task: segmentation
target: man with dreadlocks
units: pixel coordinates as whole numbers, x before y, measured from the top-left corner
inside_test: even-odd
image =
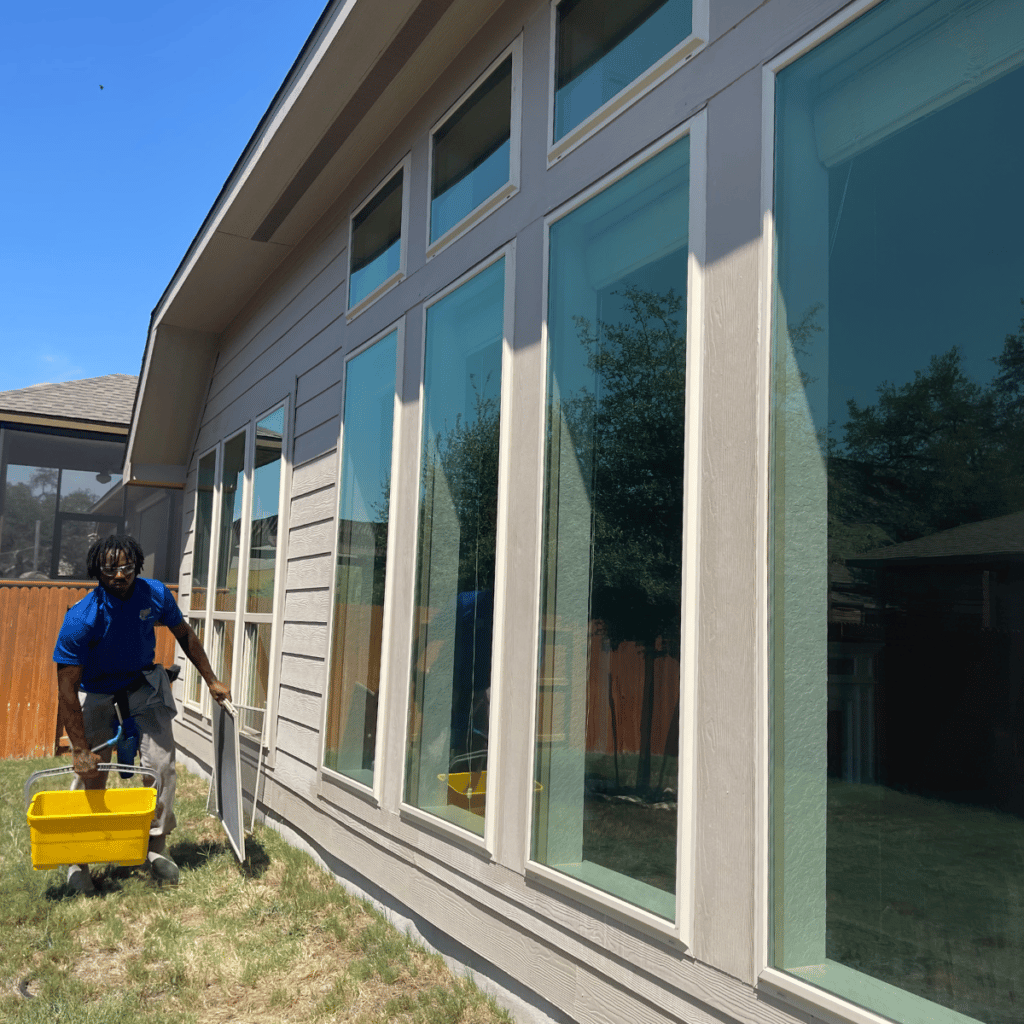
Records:
[[[145,558],[140,545],[130,536],[115,535],[94,542],[88,553],[88,573],[99,585],[67,611],[54,651],[61,713],[73,753],[76,786],[103,788],[107,777],[95,767],[104,759],[90,749],[114,737],[118,709],[138,727],[142,766],[160,780],[159,802],[149,835],[148,865],[155,878],[177,884],[178,866],[166,853],[166,835],[174,828],[175,748],[171,722],[177,713],[169,679],[161,666],[154,664],[156,624],[167,626],[209,687],[212,698],[221,703],[230,697],[230,689],[219,681],[196,634],[183,617],[170,591],[161,582],[139,576]],[[87,864],[71,865],[67,878],[71,889],[88,894],[96,891]]]

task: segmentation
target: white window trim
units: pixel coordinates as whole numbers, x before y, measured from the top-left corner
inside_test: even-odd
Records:
[[[526,875],[547,886],[569,892],[582,901],[644,930],[672,937],[689,949],[694,941],[696,836],[695,801],[696,684],[698,667],[698,627],[703,381],[703,304],[706,239],[707,125],[706,109],[701,111],[545,217],[542,271],[543,290],[541,382],[542,394],[547,393],[548,343],[547,311],[551,226],[685,136],[690,137],[689,222],[687,276],[687,334],[684,469],[684,516],[683,529],[679,739],[676,878],[676,917],[672,922],[532,859],[532,792],[526,810],[524,859]],[[540,403],[539,448],[536,454],[538,503],[535,508],[535,536],[543,537],[544,517],[547,400]],[[543,545],[538,543],[533,569],[535,664],[539,666]],[[535,674],[530,703],[530,752],[531,778],[536,749],[539,679]]]
[[[247,454],[244,560],[240,560],[240,573],[246,585],[244,594],[240,585],[237,613],[235,661],[241,671],[246,625],[252,623],[270,623],[271,638],[268,662],[267,695],[262,732],[262,742],[267,751],[276,749],[277,711],[286,582],[286,560],[291,460],[289,456],[292,429],[291,396],[285,395],[251,419],[249,426],[250,436]],[[251,531],[255,461],[256,429],[259,421],[279,409],[283,410],[280,467],[278,490],[278,541],[275,556],[273,610],[269,613],[247,613],[245,609],[248,587],[248,565],[251,546]]]
[[[383,800],[385,746],[389,711],[393,697],[391,684],[392,644],[395,599],[393,579],[399,530],[394,527],[398,509],[397,488],[401,451],[401,387],[404,376],[405,320],[404,315],[345,356],[341,380],[341,402],[335,490],[334,533],[332,545],[332,573],[325,659],[326,675],[324,683],[320,725],[320,741],[317,771],[317,790],[320,797],[327,800],[339,786],[369,800],[378,808]],[[345,429],[345,400],[348,369],[351,361],[366,352],[393,332],[397,332],[393,406],[389,506],[389,526],[386,560],[385,592],[382,619],[382,644],[378,700],[373,785],[369,786],[324,765],[331,680],[330,670],[335,624],[335,596],[338,549],[338,506],[341,495],[343,465],[342,460]]]
[[[222,441],[200,453],[196,460],[196,485],[193,503],[193,517],[191,533],[192,553],[189,586],[189,603],[186,619],[203,619],[203,646],[208,654],[212,632],[211,617],[212,603],[211,596],[215,589],[210,587],[210,573],[214,564],[212,556],[217,534],[219,508],[216,497],[222,457]],[[193,611],[192,606],[192,597],[195,584],[195,549],[196,527],[198,519],[199,479],[199,465],[210,453],[214,454],[214,480],[211,504],[210,533],[206,572],[206,609]],[[205,683],[193,664],[185,657],[184,666],[183,700],[186,707],[194,709],[206,717],[210,717],[208,688],[201,688],[199,701],[189,698],[189,691],[193,678]]]
[[[426,259],[430,260],[487,217],[519,191],[521,159],[522,89],[522,35],[520,34],[474,81],[431,128],[428,137],[428,165],[426,210]],[[509,180],[436,240],[431,243],[431,197],[434,171],[433,160],[433,139],[436,132],[442,128],[485,80],[511,54],[512,56],[512,73],[510,123]]]
[[[232,678],[228,681],[237,704],[246,623],[272,624],[268,669],[267,694],[262,740],[266,749],[273,750],[276,737],[276,713],[285,585],[285,556],[290,485],[291,396],[286,395],[236,429],[230,430],[217,444],[203,452],[196,460],[197,474],[199,461],[215,451],[214,497],[207,579],[207,608],[201,613],[205,623],[203,645],[208,654],[214,649],[214,622],[232,622],[235,627],[231,654]],[[246,613],[245,608],[248,583],[249,540],[252,517],[252,494],[257,422],[278,409],[284,409],[278,513],[278,542],[275,567],[274,611],[270,613]],[[241,434],[245,433],[245,447],[239,561],[237,576],[236,607],[231,611],[215,611],[216,570],[219,553],[223,459],[224,444]],[[209,690],[204,688],[199,703],[186,699],[186,705],[210,720],[212,712]],[[193,563],[187,617],[201,617],[191,612],[191,588],[195,573]],[[194,559],[195,516],[192,529]]]
[[[628,85],[559,140],[553,142],[557,60],[557,8],[563,0],[550,0],[549,47],[549,78],[547,98],[548,113],[547,136],[547,166],[551,167],[640,100],[689,60],[707,44],[709,37],[709,0],[692,0],[691,34]]]
[[[357,317],[403,280],[406,276],[409,230],[409,206],[411,182],[411,153],[407,153],[403,159],[387,173],[368,195],[350,213],[348,221],[348,262],[345,285],[346,293],[346,322],[349,323]],[[400,254],[400,268],[355,305],[348,305],[351,297],[351,263],[353,224],[355,218],[392,179],[399,172],[403,173]]]
[[[500,724],[497,717],[503,702],[503,645],[495,640],[505,633],[507,558],[509,548],[509,525],[508,508],[510,486],[508,447],[511,443],[511,380],[513,372],[512,346],[515,285],[515,238],[422,303],[421,311],[420,338],[420,371],[415,438],[416,449],[416,481],[421,473],[427,330],[427,315],[429,308],[505,257],[504,277],[501,406],[499,425],[499,477],[498,482],[490,706],[488,732],[488,809],[492,813],[485,813],[483,837],[410,804],[405,799],[405,768],[408,753],[412,663],[411,648],[404,652],[404,692],[401,737],[402,773],[399,796],[399,812],[404,820],[421,824],[485,852],[495,859],[498,833],[496,807],[500,806],[505,767]],[[417,593],[414,563],[414,575],[406,608],[407,622],[415,623]],[[419,555],[419,499],[417,494],[415,517],[412,525],[417,560]]]

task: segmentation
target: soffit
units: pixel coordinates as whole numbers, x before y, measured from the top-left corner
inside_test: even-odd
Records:
[[[423,94],[425,83],[433,82],[500,5],[502,0],[388,0],[388,4],[357,0],[338,26],[337,17],[323,26],[321,39],[305,66],[293,68],[291,87],[283,91],[252,142],[167,291],[157,312],[157,322],[219,334],[267,278],[335,203],[355,174],[392,133]]]

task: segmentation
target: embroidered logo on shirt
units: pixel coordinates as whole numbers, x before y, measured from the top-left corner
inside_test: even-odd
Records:
[[[140,620],[145,621],[149,619],[152,613],[152,609],[147,607],[140,610],[139,616]]]

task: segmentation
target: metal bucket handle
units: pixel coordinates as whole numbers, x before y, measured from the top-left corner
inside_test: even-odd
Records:
[[[152,788],[156,789],[158,802],[160,793],[160,780],[152,770],[145,766],[127,765],[115,763],[101,763],[96,766],[96,770],[103,772],[129,772],[142,775],[150,775],[153,779],[154,784]],[[35,772],[27,780],[24,789],[24,796],[26,811],[29,807],[31,802],[30,790],[34,783],[41,779],[74,772],[73,766],[62,766]]]

